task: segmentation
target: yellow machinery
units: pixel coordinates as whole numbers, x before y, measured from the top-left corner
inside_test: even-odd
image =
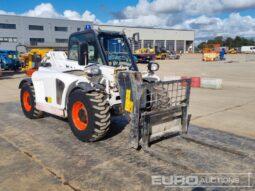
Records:
[[[24,47],[26,50],[26,52],[22,52],[21,54],[18,50],[19,54],[19,60],[21,64],[21,70],[24,71],[30,70],[32,69],[36,69],[38,68],[41,61],[49,51],[53,50],[54,49],[44,48],[37,49],[35,48],[28,49],[25,45],[17,45],[16,49],[18,49],[18,47]]]
[[[156,54],[155,58],[158,60],[166,60],[164,59],[168,58],[169,54],[166,52],[161,52],[157,54]]]
[[[205,61],[215,61],[220,60],[220,44],[208,44],[204,46],[203,51],[203,56],[202,60]]]
[[[237,50],[233,48],[229,50],[228,53],[229,54],[237,54]]]
[[[134,54],[139,55],[146,55],[150,56],[154,55],[153,58],[153,59],[164,60],[169,57],[169,54],[165,51],[155,50],[158,48],[154,47],[156,48],[141,48],[137,50],[135,50]]]
[[[147,63],[155,59],[155,49],[151,48],[141,48],[139,49],[134,51],[134,55],[137,57],[137,61],[140,63]]]
[[[180,55],[178,55],[174,53],[170,53],[166,51],[167,50],[161,48],[161,49],[156,46],[154,47],[156,48],[141,48],[137,50],[134,51],[134,54],[139,57],[138,59],[138,61],[140,57],[140,62],[142,59],[145,60],[144,58],[151,58],[148,60],[154,60],[154,59],[158,60],[173,59],[180,59]]]
[[[163,48],[160,48],[157,46],[156,45],[154,50],[156,55],[155,58],[155,59],[160,60],[170,59],[169,58],[169,54],[166,50],[166,49],[162,47]]]
[[[151,48],[141,48],[139,49],[134,51],[135,54],[155,54],[155,49]]]
[[[205,52],[207,53],[203,53],[203,61],[218,61],[219,59],[219,53],[211,52],[212,53]]]

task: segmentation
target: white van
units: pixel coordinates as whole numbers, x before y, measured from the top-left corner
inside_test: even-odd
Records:
[[[242,46],[241,49],[241,53],[255,53],[255,46]]]

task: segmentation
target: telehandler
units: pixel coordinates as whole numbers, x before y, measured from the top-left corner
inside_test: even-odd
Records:
[[[139,72],[134,60],[128,40],[124,33],[89,29],[84,31],[71,34],[68,47],[68,53],[63,52],[51,51],[47,53],[40,66],[38,71],[34,72],[30,78],[24,79],[19,83],[20,93],[20,98],[22,109],[26,117],[33,119],[43,117],[43,113],[49,113],[53,115],[68,119],[70,127],[73,133],[80,141],[91,142],[102,139],[107,133],[109,129],[111,121],[111,115],[115,114],[126,114],[131,124],[129,136],[129,145],[134,148],[147,147],[154,141],[173,134],[180,134],[187,133],[190,118],[188,112],[190,89],[190,80],[162,81],[154,72],[159,69],[159,64],[151,62],[148,65],[148,72],[145,73]],[[139,37],[135,34],[132,38],[135,44],[139,42]],[[119,48],[116,50],[116,43]]]

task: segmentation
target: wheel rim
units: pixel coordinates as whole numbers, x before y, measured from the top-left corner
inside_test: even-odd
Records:
[[[31,103],[30,94],[28,91],[24,91],[23,94],[23,103],[24,107],[27,112],[31,111],[32,107]]]
[[[73,104],[72,109],[72,117],[74,124],[77,129],[83,131],[81,130],[86,130],[88,125],[88,116],[87,111],[85,106],[82,102],[78,101],[77,101]]]

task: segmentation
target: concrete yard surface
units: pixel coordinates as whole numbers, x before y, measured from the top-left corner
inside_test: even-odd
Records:
[[[179,137],[175,137],[152,145],[152,150],[157,150],[166,154],[166,160],[162,160],[157,157],[159,155],[150,155],[142,150],[138,151],[127,147],[128,134],[129,128],[127,121],[121,118],[114,118],[112,122],[111,129],[106,138],[98,142],[92,143],[84,143],[77,140],[73,135],[66,121],[51,117],[47,117],[32,121],[24,117],[18,103],[0,103],[0,115],[6,117],[0,121],[1,133],[0,131],[1,153],[0,167],[1,179],[0,190],[54,190],[165,190],[164,185],[152,185],[152,176],[161,175],[168,176],[176,174],[186,176],[198,173],[242,173],[247,174],[255,171],[255,164],[254,140],[236,136],[212,130],[205,130],[191,125],[189,136],[192,136],[197,141],[192,141]],[[202,144],[195,142],[204,139],[210,145]],[[253,183],[246,187],[245,190],[253,190]],[[249,183],[245,179],[241,186],[247,186]],[[176,188],[173,190],[183,190],[182,188]],[[185,190],[193,190],[190,188],[186,188]],[[252,182],[254,182],[254,177],[251,178]]]
[[[254,108],[255,100],[255,54],[251,55],[226,55],[226,61],[206,62],[201,62],[202,57],[199,53],[193,55],[183,55],[180,60],[167,60],[163,61],[161,60],[157,61],[160,65],[160,70],[156,73],[163,79],[172,76],[180,76],[214,78],[219,78],[223,80],[223,88],[218,90],[212,89],[192,88],[191,92],[190,111],[192,115],[192,124],[207,128],[214,128],[223,131],[252,138],[255,138],[255,126],[254,128],[255,120],[255,106]],[[142,70],[146,70],[146,64],[139,64],[139,68]]]
[[[0,78],[0,182],[0,191],[22,191],[45,190],[49,191],[67,190],[74,191],[97,190],[186,190],[222,191],[229,190],[247,190],[251,191],[255,189],[255,130],[254,126],[255,104],[255,55],[227,55],[227,60],[219,62],[201,62],[201,55],[191,54],[182,56],[180,60],[173,60],[159,61],[160,69],[157,73],[162,78],[172,76],[196,76],[218,78],[223,78],[223,88],[219,90],[192,88],[191,94],[190,111],[192,118],[188,135],[183,137],[173,137],[154,144],[150,147],[150,151],[158,151],[158,155],[154,155],[149,151],[129,149],[127,145],[130,126],[124,117],[113,117],[109,132],[103,140],[92,143],[84,143],[77,140],[72,133],[66,120],[47,115],[43,119],[32,120],[25,118],[20,107],[18,86],[20,81],[25,75],[4,72],[4,76]],[[192,187],[164,187],[167,185],[152,185],[152,176],[172,176],[176,175],[185,176],[197,175],[202,173],[205,177],[210,173],[229,173],[240,177],[240,183],[234,187],[219,187],[215,186],[203,188],[198,186]],[[141,71],[146,69],[146,64],[138,64]]]

